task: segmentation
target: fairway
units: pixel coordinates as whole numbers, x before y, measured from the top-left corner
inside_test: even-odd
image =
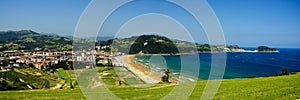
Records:
[[[275,99],[285,99],[294,100],[300,98],[300,73],[294,75],[271,77],[258,78],[236,79],[231,79],[223,80],[218,92],[214,98],[215,99]],[[46,99],[66,99],[71,100],[76,99],[85,99],[84,95],[81,92],[79,88],[74,89],[50,90],[30,90],[8,91],[0,91],[0,100],[11,99],[37,99],[41,100]],[[166,84],[157,84],[156,86],[147,88],[137,88],[125,86],[117,87],[111,87],[110,90],[121,99],[158,99],[162,98],[166,95],[173,89],[174,85]],[[198,82],[194,90],[189,99],[193,100],[196,99],[200,99],[202,93],[207,81],[198,81]],[[99,99],[101,98],[99,95]]]

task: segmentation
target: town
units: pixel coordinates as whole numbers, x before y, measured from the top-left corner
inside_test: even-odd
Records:
[[[99,50],[93,50],[85,51],[87,50],[73,52],[75,51],[68,51],[48,50],[47,51],[41,50],[36,50],[32,51],[24,50],[9,50],[11,51],[6,51],[0,52],[0,70],[5,71],[9,70],[13,68],[22,68],[31,67],[36,68],[40,70],[50,71],[52,69],[59,68],[70,69],[74,69],[73,66],[73,62],[79,62],[77,63],[84,62],[91,62],[91,64],[96,65],[111,65],[112,63],[111,64],[112,57],[122,55],[122,53],[118,52],[107,52]],[[93,66],[90,66],[86,65],[85,68],[90,68]]]

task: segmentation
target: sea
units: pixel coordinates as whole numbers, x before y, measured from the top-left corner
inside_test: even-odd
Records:
[[[277,48],[280,52],[228,52],[224,54],[204,53],[200,53],[192,55],[176,55],[148,56],[150,55],[144,56],[136,56],[135,58],[136,62],[150,67],[156,71],[159,71],[163,73],[165,69],[169,69],[171,74],[175,76],[179,76],[181,74],[185,73],[186,75],[191,74],[198,72],[196,76],[200,79],[209,79],[210,72],[213,65],[217,67],[219,66],[220,71],[224,69],[224,73],[222,79],[242,78],[253,77],[263,77],[275,75],[281,73],[282,68],[287,68],[291,72],[300,72],[300,48]],[[213,64],[212,63],[212,55],[214,55],[214,58],[225,58],[226,63],[223,61],[217,62],[219,61],[213,62],[217,64]],[[255,50],[255,48],[243,48],[249,50]],[[187,69],[189,70],[182,70]]]

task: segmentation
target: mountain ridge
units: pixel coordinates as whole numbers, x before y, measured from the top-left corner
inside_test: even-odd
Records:
[[[100,50],[116,52],[121,52],[131,54],[145,53],[146,54],[167,54],[186,53],[209,52],[217,52],[221,51],[232,52],[238,52],[245,51],[237,45],[214,45],[194,43],[173,39],[169,39],[168,37],[156,35],[148,35],[134,36],[126,38],[118,39],[119,38],[107,39],[112,37],[105,37],[104,36],[105,40],[100,40],[99,41],[100,37],[95,38],[98,40],[92,42],[88,39],[84,39],[82,40],[75,38],[69,38],[61,36],[38,33],[31,30],[22,30],[18,31],[0,31],[0,51],[11,50],[49,50],[53,49],[58,50],[72,50],[73,46],[73,41],[78,40],[84,43],[85,40],[91,43],[96,43],[96,46],[105,46],[105,48]],[[258,52],[273,52],[278,50],[274,48],[269,48],[266,46],[260,46],[257,49]]]
[[[0,31],[0,51],[9,50],[32,50],[40,48],[51,49],[70,49],[70,48],[72,44],[72,39],[58,36],[51,36],[38,33],[31,30],[21,30],[19,31]]]

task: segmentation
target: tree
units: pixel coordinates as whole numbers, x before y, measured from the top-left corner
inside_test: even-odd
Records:
[[[2,65],[3,66],[8,66],[9,64],[9,60],[3,60]]]
[[[168,69],[165,70],[165,75],[161,77],[162,82],[169,82],[170,75],[169,77],[170,70]]]
[[[7,90],[8,86],[8,84],[5,80],[1,80],[0,83],[0,90]]]
[[[288,69],[289,68],[282,68],[281,71],[281,75],[289,75],[290,73]]]
[[[248,78],[257,78],[253,75],[249,75],[251,76],[248,76]]]
[[[256,50],[259,51],[277,51],[277,49],[276,48],[272,48],[265,46],[259,46],[259,48],[258,46]]]

